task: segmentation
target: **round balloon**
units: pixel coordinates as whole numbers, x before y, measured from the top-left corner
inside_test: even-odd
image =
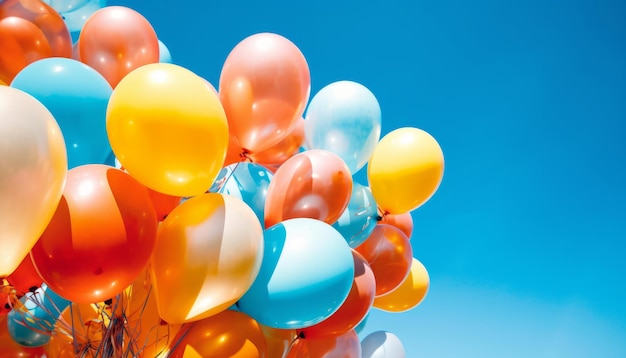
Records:
[[[62,15],[68,30],[72,33],[80,32],[88,18],[94,13],[100,9],[106,6],[106,0],[51,0],[50,4],[54,8]]]
[[[106,126],[112,148],[117,158],[128,173],[148,187],[165,194],[184,197],[199,195],[206,192],[211,186],[218,174],[224,161],[228,144],[228,126],[223,109],[216,94],[212,92],[203,79],[185,68],[172,64],[158,63],[144,66],[134,71],[123,79],[113,92],[108,105]]]
[[[289,131],[286,137],[276,144],[269,148],[261,152],[249,154],[249,156],[252,161],[266,165],[282,165],[285,161],[301,151],[304,140],[304,119],[301,118]]]
[[[353,174],[360,170],[368,161],[381,136],[381,111],[378,101],[372,92],[361,84],[351,81],[339,81],[330,84],[321,89],[312,99],[306,111],[305,131],[306,145],[308,149],[324,149],[334,152],[344,160]]]
[[[294,43],[280,35],[271,33],[258,33],[246,38],[236,45],[225,60],[220,76],[219,89],[220,97],[233,132],[244,151],[253,153],[262,151],[281,141],[287,135],[289,130],[302,116],[310,94],[310,75],[308,65],[304,56]]]
[[[400,229],[407,237],[407,238],[411,239],[414,224],[413,223],[413,218],[410,212],[405,213],[393,215],[394,214],[389,214],[382,216],[379,223],[391,225],[396,227]]]
[[[20,89],[32,95],[49,109],[59,124],[67,146],[68,164],[70,169],[83,164],[104,164],[111,151],[106,130],[106,114],[107,106],[112,90],[105,78],[92,68],[78,61],[67,58],[46,58],[33,63],[21,70],[11,83],[12,87]]]
[[[335,357],[348,358],[361,358],[361,348],[358,336],[354,330],[350,330],[340,335],[317,338],[298,338],[294,342],[285,358],[331,358]]]
[[[110,166],[95,164],[90,164],[77,167],[69,171],[63,197],[49,225],[31,252],[34,264],[46,284],[61,296],[74,302],[85,303],[104,301],[116,295],[126,288],[144,268],[149,259],[155,243],[157,223],[156,216],[146,188],[126,173]]]
[[[339,218],[332,226],[340,232],[352,248],[357,247],[367,239],[374,229],[377,223],[378,209],[373,197],[369,188],[361,184],[354,182],[350,199],[348,205]]]
[[[417,128],[405,127],[393,131],[384,136],[376,147],[368,165],[368,173],[369,184],[373,195],[380,209],[386,214],[400,214],[412,211],[426,202],[436,191],[442,180],[444,168],[444,159],[442,150],[438,143],[429,133]]]
[[[421,262],[413,257],[411,268],[409,274],[402,283],[398,287],[386,294],[376,297],[373,304],[377,308],[385,311],[394,312],[405,312],[417,306],[423,301],[427,294],[430,284],[429,276],[427,270]]]
[[[159,50],[159,62],[162,63],[173,63],[171,54],[167,46],[160,40],[158,40]]]
[[[53,215],[61,197],[67,174],[67,160],[65,143],[60,128],[51,113],[39,101],[22,91],[11,87],[0,86],[0,162],[0,226],[0,277],[5,277],[15,270],[31,249],[45,229]]]
[[[16,290],[17,294],[22,295],[26,293],[35,291],[42,285],[43,281],[36,269],[33,263],[30,255],[27,255],[13,273],[7,277],[7,280],[12,287]]]
[[[391,332],[381,331],[376,331],[371,333],[361,341],[362,355],[363,358],[404,358],[406,354],[403,344],[397,336]]]
[[[341,235],[331,226],[319,220],[307,218],[297,218],[284,221],[265,230],[264,239],[264,253],[262,265],[258,276],[250,288],[237,303],[240,310],[254,318],[261,324],[275,328],[286,329],[304,328],[318,323],[332,315],[340,307],[347,297],[351,289],[354,275],[354,263],[350,248]],[[324,264],[320,265],[322,257]]]
[[[26,347],[16,342],[11,336],[8,331],[7,315],[3,316],[0,316],[0,347],[2,347],[2,354],[6,357],[40,358],[51,357],[47,354],[47,350],[45,346],[39,347]]]
[[[0,56],[0,82],[7,84],[11,82],[15,75],[30,63],[34,62],[43,58],[52,56],[52,51],[50,45],[43,32],[35,25],[31,22],[20,17],[12,16],[0,18],[0,46],[3,50],[2,56]]]

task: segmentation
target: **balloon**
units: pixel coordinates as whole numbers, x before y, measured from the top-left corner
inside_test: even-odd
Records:
[[[386,294],[376,297],[373,306],[384,311],[395,312],[405,312],[419,305],[425,298],[430,285],[430,280],[427,270],[421,262],[413,257],[411,268],[409,274],[402,283],[398,287]]]
[[[354,275],[354,263],[350,249],[341,235],[331,226],[321,221],[307,218],[297,218],[284,221],[265,230],[264,239],[265,244],[263,262],[258,276],[250,288],[237,303],[240,310],[249,315],[263,325],[283,329],[296,329],[310,326],[320,322],[337,311],[350,292]]]
[[[377,223],[378,211],[376,204],[369,188],[358,183],[354,182],[353,185],[350,200],[348,205],[339,218],[332,226],[340,232],[348,243],[350,247],[354,248],[358,246],[368,238]]]
[[[146,189],[134,179],[123,171],[105,165],[91,164],[77,167],[69,171],[63,197],[54,216],[46,230],[31,251],[31,257],[44,282],[63,297],[77,303],[87,303],[107,300],[120,292],[132,282],[147,264],[155,243],[157,222],[155,213]]]
[[[106,0],[51,0],[51,6],[53,7],[63,16],[66,26],[70,32],[80,32],[88,18],[98,10],[106,6]]]
[[[106,125],[110,143],[116,156],[127,172],[149,188],[165,194],[183,197],[199,195],[207,191],[217,176],[222,166],[226,154],[228,135],[228,126],[224,112],[218,98],[207,86],[204,80],[189,70],[173,64],[150,64],[137,69],[123,79],[114,90],[109,102]]]
[[[399,338],[393,333],[382,331],[376,331],[365,337],[361,343],[362,353],[362,358],[404,358],[406,355],[403,345]]]
[[[29,254],[22,261],[14,272],[6,278],[8,282],[17,292],[17,293],[22,295],[28,292],[33,292],[42,285],[43,281],[36,269]]]
[[[173,196],[157,192],[151,189],[147,188],[149,196],[155,210],[158,222],[164,220],[171,211],[180,204],[182,198],[177,196]]]
[[[372,193],[380,209],[387,214],[400,214],[412,211],[426,202],[435,193],[443,177],[444,165],[444,159],[442,151],[439,145],[431,135],[421,129],[405,127],[393,131],[384,136],[377,145],[369,162],[367,175]]]
[[[352,177],[346,164],[334,153],[323,150],[310,150],[298,154],[286,161],[276,172],[268,188],[265,207],[265,226],[269,227],[287,219],[296,218],[311,218],[321,220],[329,224],[335,223],[349,203],[353,185]]]
[[[20,307],[14,307],[7,316],[8,329],[11,336],[16,342],[24,346],[31,347],[39,347],[48,343],[55,323],[61,313],[70,303],[43,284],[42,287],[33,292],[30,292],[20,299]]]
[[[160,40],[158,40],[159,50],[159,62],[162,63],[172,63],[172,59],[171,54],[169,50],[165,44]]]
[[[265,337],[267,348],[267,358],[271,357],[284,358],[286,355],[290,347],[297,337],[297,333],[296,330],[290,329],[278,329],[262,325],[260,325],[262,331]]]
[[[360,254],[353,250],[352,252],[354,261],[355,272],[352,287],[346,299],[339,309],[328,318],[315,325],[300,330],[300,335],[307,339],[331,336],[338,336],[356,327],[365,317],[372,306],[376,289],[376,283],[374,275],[367,262]]]
[[[334,336],[312,339],[304,338],[300,338],[295,341],[285,358],[361,358],[361,348],[357,334],[353,329],[338,336]]]
[[[266,357],[267,346],[261,328],[256,321],[241,312],[227,310],[216,315],[185,325],[174,340],[175,344],[167,356],[171,358],[196,357],[220,357],[253,358]]]
[[[268,188],[273,177],[273,173],[265,167],[254,163],[240,162],[242,163],[232,164],[222,169],[210,191],[226,194],[239,199],[246,203],[253,210],[262,226],[264,221],[264,210],[267,192]]]
[[[361,84],[351,81],[338,81],[325,86],[314,96],[309,105],[305,117],[305,134],[307,149],[324,149],[334,152],[344,160],[353,174],[360,170],[367,162],[372,154],[380,138],[381,132],[381,111],[378,101],[372,92]]]
[[[78,61],[67,58],[46,58],[29,65],[20,71],[11,83],[12,87],[20,89],[33,96],[49,109],[59,124],[67,146],[68,164],[70,169],[83,164],[104,164],[111,151],[106,131],[106,109],[112,90],[107,81],[94,69]]]
[[[169,323],[182,323],[200,320],[223,311],[234,304],[250,287],[258,274],[263,256],[263,235],[262,228],[253,211],[240,200],[223,194],[209,193],[188,199],[173,210],[161,224],[151,262],[152,282],[160,316]]]
[[[151,24],[140,14],[134,10],[123,6],[107,6],[93,13],[84,24],[78,41],[80,45],[80,57],[82,61],[95,69],[104,76],[114,89],[122,78],[132,71],[144,65],[159,62],[159,48],[157,36]]]
[[[93,1],[89,0],[50,0],[46,2],[60,13],[73,11],[81,8]]]
[[[355,330],[357,334],[361,334],[367,323],[369,318],[369,311],[368,313],[363,319],[354,329]]]
[[[9,290],[7,293],[6,287],[2,287],[0,290],[0,324],[4,323],[2,322],[2,317],[9,313],[12,309],[12,307],[10,299],[11,292]],[[0,342],[2,338],[3,337],[0,337]],[[6,325],[5,321],[4,324]]]
[[[413,229],[413,219],[411,213],[407,211],[407,213],[392,215],[394,214],[389,214],[382,216],[379,223],[386,224],[394,226],[398,228],[410,239],[412,235]]]
[[[277,34],[269,33],[258,33],[244,39],[232,49],[224,63],[220,76],[219,89],[220,97],[233,133],[245,151],[253,153],[262,151],[277,143],[285,137],[290,129],[302,115],[310,94],[310,75],[307,62],[300,50],[289,40]]]
[[[304,141],[304,119],[300,118],[289,131],[286,137],[284,137],[281,141],[269,148],[261,152],[250,154],[250,159],[255,162],[264,164],[277,165],[283,164],[288,159],[299,152]]]
[[[409,240],[400,229],[390,225],[378,224],[375,228],[370,237],[355,249],[358,252],[365,258],[370,265],[376,279],[376,296],[386,294],[399,286],[409,274],[413,257],[412,247]]]
[[[31,96],[15,88],[0,86],[0,162],[0,226],[0,278],[8,275],[15,270],[34,245],[52,217],[61,197],[67,173],[67,160],[65,144],[59,126],[49,111],[38,101]]]
[[[36,358],[46,358],[47,356],[45,347],[37,347],[35,348],[22,346],[11,337],[8,331],[7,316],[0,316],[0,346],[2,349],[2,356],[5,357]]]
[[[10,83],[17,73],[30,63],[52,55],[52,50],[43,32],[35,25],[31,22],[19,17],[12,16],[0,19],[0,48],[2,48],[2,56],[0,56],[0,81],[5,84]]]

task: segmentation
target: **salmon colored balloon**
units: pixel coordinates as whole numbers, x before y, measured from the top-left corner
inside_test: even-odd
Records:
[[[155,243],[157,223],[156,216],[146,188],[125,172],[106,165],[90,164],[74,168],[69,171],[62,199],[53,218],[31,253],[34,264],[45,282],[52,290],[68,300],[79,303],[99,302],[111,298],[126,288],[146,266]]]
[[[93,13],[84,24],[79,37],[79,54],[82,62],[94,68],[106,78],[114,89],[121,79],[135,69],[147,64],[159,62],[159,47],[158,40],[155,30],[145,17],[134,10],[123,6],[107,6]]]
[[[384,215],[379,223],[384,224],[388,224],[394,226],[398,228],[410,239],[412,235],[414,225],[412,216],[410,212],[400,214],[390,214]]]
[[[314,339],[302,338],[298,338],[294,343],[285,358],[331,358],[335,357],[348,358],[361,358],[361,345],[357,334],[353,329],[340,335]]]
[[[242,148],[247,152],[256,153],[264,150],[279,142],[287,135],[290,128],[301,118],[310,95],[310,73],[305,57],[294,43],[282,36],[271,33],[259,33],[246,38],[234,47],[225,61],[221,73],[219,85],[219,92],[229,123]]]
[[[377,224],[370,236],[360,245],[356,249],[369,263],[375,277],[376,283],[376,297],[387,293],[398,287],[408,275],[411,267],[413,256],[412,248],[409,240],[401,230],[391,225]]]
[[[264,336],[260,326],[255,320],[243,313],[237,311],[227,310],[216,315],[192,323],[182,328],[174,339],[174,344],[167,357],[174,358],[197,357],[222,357],[245,358],[258,358],[267,357],[267,348]]]
[[[350,293],[344,302],[336,312],[328,318],[321,322],[313,326],[300,330],[299,334],[307,339],[341,335],[355,328],[366,316],[373,304],[376,290],[376,283],[374,275],[367,261],[357,252],[352,249],[355,267],[355,274],[353,284]]]
[[[169,323],[183,323],[200,320],[223,311],[235,304],[251,286],[259,272],[263,257],[263,231],[260,223],[253,210],[241,200],[224,194],[208,193],[187,200],[173,210],[160,225],[157,241],[151,261],[152,282],[160,316]]]
[[[265,209],[265,224],[267,228],[282,221],[293,218],[308,218],[317,219],[332,224],[339,218],[349,203],[353,182],[349,169],[345,163],[338,155],[326,150],[308,150],[290,158],[278,168],[268,188]]]
[[[52,56],[52,51],[49,43],[42,31],[35,25],[29,21],[19,17],[12,16],[0,19],[0,48],[2,48],[2,56],[0,56],[0,82],[10,83],[17,74],[20,71],[29,64],[38,60]]]
[[[269,148],[261,152],[251,154],[250,157],[253,162],[259,163],[265,165],[281,165],[288,159],[299,152],[302,145],[303,145],[305,136],[304,131],[304,119],[302,118],[295,123],[295,124],[289,131],[286,137],[276,144]]]
[[[13,273],[7,277],[7,281],[15,288],[18,294],[24,294],[35,290],[40,287],[43,282],[33,263],[30,255],[27,255]]]
[[[428,272],[421,262],[414,258],[412,262],[410,273],[400,286],[386,294],[375,298],[373,306],[379,309],[390,312],[405,312],[417,306],[423,301],[426,296],[430,286],[430,281]]]

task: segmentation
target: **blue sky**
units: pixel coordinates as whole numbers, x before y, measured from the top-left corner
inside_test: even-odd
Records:
[[[378,330],[390,330],[404,342],[408,357],[626,357],[626,262],[624,258],[626,234],[626,27],[626,3],[622,1],[499,1],[493,0],[387,1],[188,1],[177,3],[170,1],[108,1],[109,5],[126,5],[145,15],[169,49],[175,63],[188,68],[217,85],[221,67],[230,50],[245,37],[258,32],[276,32],[292,40],[306,56],[311,71],[312,95],[331,82],[350,79],[366,86],[375,94],[382,108],[383,133],[408,125],[426,130],[438,140],[446,157],[446,172],[440,189],[428,203],[413,213],[415,227],[412,239],[414,254],[429,270],[432,287],[425,301],[411,312],[396,314],[373,311],[362,334]],[[363,171],[356,177],[365,183]]]

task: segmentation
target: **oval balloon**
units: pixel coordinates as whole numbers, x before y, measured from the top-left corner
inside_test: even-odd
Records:
[[[266,357],[267,348],[264,335],[258,323],[248,316],[238,311],[227,310],[218,314],[192,323],[182,329],[174,340],[174,346],[167,356],[171,358],[196,357],[222,357],[245,358],[257,358]]]
[[[117,158],[128,173],[148,187],[165,194],[184,197],[199,195],[206,192],[211,186],[218,174],[224,161],[228,144],[228,126],[223,109],[216,94],[212,92],[203,79],[186,69],[176,65],[163,63],[146,65],[127,75],[114,90],[108,105],[106,126],[111,146]]]
[[[358,252],[365,258],[370,265],[376,279],[376,296],[386,294],[399,286],[409,274],[413,257],[413,251],[409,240],[400,229],[390,225],[378,224],[375,228],[370,237],[355,249]]]
[[[378,209],[373,197],[369,188],[358,183],[354,182],[350,199],[348,205],[339,218],[332,226],[338,230],[352,248],[357,247],[367,239],[374,229],[377,223]]]
[[[159,48],[159,62],[162,63],[173,63],[171,54],[167,46],[160,40],[158,40]]]
[[[394,214],[389,214],[382,216],[382,217],[379,223],[391,225],[396,227],[403,231],[407,238],[411,239],[414,224],[413,223],[413,218],[410,212],[406,212],[408,213],[392,215]]]
[[[157,222],[155,213],[146,189],[139,183],[125,172],[106,165],[90,164],[77,167],[69,171],[63,197],[53,218],[45,231],[30,253],[38,271],[46,284],[61,296],[77,303],[87,303],[103,301],[115,296],[127,287],[143,269],[147,263],[155,243]]]
[[[36,269],[33,263],[30,255],[27,255],[13,273],[7,277],[7,281],[11,284],[18,294],[23,295],[26,293],[35,291],[42,285],[43,281]]]
[[[288,351],[290,347],[297,337],[297,333],[296,330],[290,329],[278,329],[262,325],[260,325],[262,331],[265,337],[266,342],[267,346],[267,357],[275,357],[284,358]]]
[[[287,219],[298,218],[313,218],[332,224],[339,218],[349,203],[353,184],[352,177],[348,168],[343,160],[334,153],[323,150],[308,150],[292,157],[278,168],[268,188],[265,207],[265,226],[269,227]]]
[[[214,315],[227,309],[235,303],[250,287],[258,274],[263,256],[263,230],[253,211],[241,200],[223,194],[209,193],[191,198],[175,208],[161,224],[151,262],[152,279],[160,316],[169,323],[182,323],[196,321]]]
[[[306,145],[308,149],[323,149],[331,151],[340,156],[347,164],[352,174],[356,173],[367,163],[381,136],[381,111],[378,101],[372,92],[361,84],[351,81],[339,81],[330,84],[321,89],[312,99],[306,111],[305,131]]]
[[[38,61],[27,66],[19,72],[12,82],[11,86],[22,90],[33,96],[48,108],[57,121],[62,131],[66,143],[68,155],[68,165],[70,169],[83,164],[104,164],[111,151],[106,130],[106,114],[107,106],[112,90],[107,81],[94,69],[78,61],[67,58],[46,58]]]
[[[264,251],[263,262],[258,276],[250,288],[237,303],[240,310],[249,315],[263,325],[283,329],[296,329],[311,326],[324,320],[337,311],[350,292],[354,275],[354,264],[350,248],[341,235],[331,226],[321,221],[307,218],[297,218],[284,221],[265,230],[264,237]],[[323,256],[325,265],[320,265],[320,260]]]
[[[250,159],[254,162],[260,163],[266,165],[281,165],[288,159],[300,152],[304,141],[304,119],[302,118],[296,122],[295,125],[290,129],[286,137],[276,144],[269,148],[261,152],[250,154]]]
[[[444,159],[442,150],[438,143],[429,133],[417,128],[405,127],[393,131],[384,136],[377,145],[369,161],[367,174],[372,193],[380,209],[387,214],[400,214],[412,211],[426,202],[437,190],[442,180],[444,169]]]
[[[122,6],[108,6],[94,12],[83,25],[78,42],[81,60],[96,70],[104,76],[113,88],[130,72],[144,65],[159,62],[159,48],[157,35],[148,20],[135,10]]]
[[[37,347],[35,348],[22,346],[12,338],[8,331],[7,316],[0,316],[0,347],[2,347],[2,354],[6,357],[35,358],[44,358],[48,357],[45,347]]]
[[[54,8],[61,14],[70,33],[75,33],[81,31],[86,21],[93,13],[106,6],[106,0],[51,0],[50,4]]]
[[[426,296],[430,286],[430,280],[427,270],[421,262],[413,257],[411,268],[409,274],[403,282],[398,287],[386,294],[376,297],[374,301],[373,306],[379,309],[390,312],[405,312],[417,306],[423,301]]]
[[[244,39],[232,49],[225,61],[220,76],[219,89],[220,97],[233,133],[245,151],[253,153],[262,151],[277,143],[285,137],[290,129],[302,115],[310,95],[310,75],[308,65],[304,56],[294,43],[280,35],[271,33],[258,33]]]
[[[391,332],[381,331],[375,331],[366,336],[361,343],[362,353],[362,358],[404,358],[406,354],[403,344],[397,336]]]
[[[147,188],[149,196],[155,210],[158,222],[164,220],[171,211],[181,203],[182,198],[177,196],[173,196],[161,193],[151,189]]]
[[[41,59],[52,56],[52,51],[49,43],[42,31],[35,25],[29,21],[19,17],[13,16],[4,18],[0,18],[0,46],[3,50],[3,54],[0,57],[0,81],[6,84],[10,83],[17,74],[30,63],[34,62]]]
[[[361,348],[358,336],[354,330],[352,330],[337,336],[332,336],[320,338],[298,338],[294,343],[287,354],[286,358],[330,358],[334,357],[349,358],[361,358]]]
[[[0,86],[0,160],[0,234],[0,277],[5,277],[15,270],[31,249],[45,229],[53,215],[61,197],[67,173],[67,160],[65,143],[60,128],[51,113],[36,99],[20,90],[5,86]]]

